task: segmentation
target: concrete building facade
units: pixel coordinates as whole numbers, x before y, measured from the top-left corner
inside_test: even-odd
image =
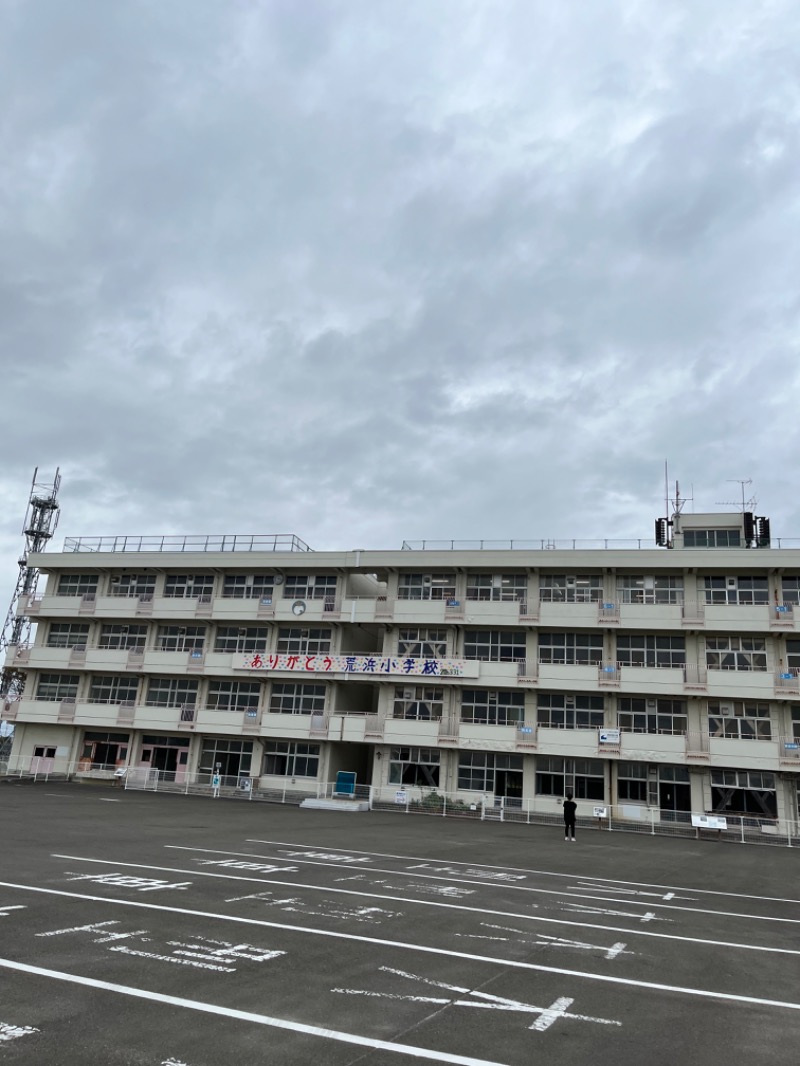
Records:
[[[743,513],[673,515],[666,548],[647,543],[580,545],[426,544],[390,551],[313,552],[296,537],[83,538],[29,559],[42,573],[38,594],[18,606],[37,623],[32,644],[10,648],[7,664],[27,674],[23,697],[6,705],[2,718],[15,724],[12,765],[98,775],[124,768],[150,770],[174,781],[208,778],[309,792],[346,770],[374,789],[446,794],[458,799],[554,812],[569,790],[583,807],[606,804],[620,818],[688,821],[692,813],[737,814],[776,829],[797,824],[800,763],[800,549],[770,546]]]

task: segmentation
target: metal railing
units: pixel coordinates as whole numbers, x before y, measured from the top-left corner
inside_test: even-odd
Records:
[[[63,552],[239,552],[313,552],[312,548],[294,534],[258,535],[225,535],[143,536],[112,536],[65,538]]]
[[[616,539],[592,539],[588,540],[570,539],[551,539],[544,538],[528,540],[435,540],[403,541],[402,550],[413,551],[425,550],[436,551],[470,551],[525,550],[529,551],[550,550],[650,550],[661,547],[654,539],[640,538]],[[800,538],[772,538],[770,548],[800,548]],[[696,551],[708,552],[737,550],[726,545],[724,548],[708,547],[682,549],[686,551]],[[735,547],[745,548],[744,544]]]

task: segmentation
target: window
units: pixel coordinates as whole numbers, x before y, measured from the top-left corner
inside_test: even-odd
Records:
[[[390,749],[389,784],[435,788],[439,786],[440,754],[437,749],[414,747],[400,747]]]
[[[398,598],[402,600],[446,600],[454,598],[456,593],[455,574],[400,574]]]
[[[326,686],[322,684],[273,683],[270,699],[269,709],[271,713],[294,714],[307,715],[324,712],[326,700]]]
[[[795,741],[800,741],[800,708],[796,708],[792,710],[792,736]]]
[[[678,667],[685,666],[685,636],[659,637],[648,635],[625,635],[617,634],[616,654],[619,665],[624,666],[669,667]]]
[[[684,547],[689,548],[718,548],[741,547],[741,532],[737,529],[691,529],[683,531]]]
[[[787,664],[788,668],[794,672],[800,671],[800,639],[786,639]]]
[[[603,800],[605,795],[604,769],[602,760],[588,759],[570,759],[557,756],[536,756],[536,794],[560,797],[571,791],[576,799]]]
[[[618,596],[621,603],[640,604],[661,604],[678,605],[683,603],[684,595],[683,577],[677,576],[633,575],[622,575],[618,581]]]
[[[197,700],[199,685],[198,679],[178,678],[160,678],[156,677],[149,679],[147,695],[145,702],[149,706],[172,707],[180,707],[184,705],[194,705]]]
[[[266,652],[269,636],[269,628],[265,626],[251,626],[247,627],[229,626],[217,626],[214,648],[215,652]]]
[[[59,647],[64,648],[85,647],[88,641],[89,623],[50,623],[47,642],[47,647]]]
[[[79,676],[75,674],[40,673],[37,680],[36,699],[39,700],[56,702],[69,699],[74,700],[77,696]]]
[[[145,624],[110,624],[103,624],[98,647],[102,649],[145,649],[149,627]]]
[[[506,778],[511,774],[519,780],[513,783],[519,787],[514,789],[515,794],[521,795],[523,756],[496,754],[484,752],[460,752],[458,768],[458,789],[494,793],[498,774],[503,771]]]
[[[688,728],[688,715],[686,701],[677,699],[634,698],[620,697],[617,702],[617,720],[618,728],[627,732],[669,735],[684,735]]]
[[[748,577],[706,576],[704,580],[705,592],[705,603],[712,604],[745,605],[765,604],[769,602],[767,577]]]
[[[155,650],[175,652],[202,651],[205,643],[206,626],[202,625],[198,626],[160,625],[157,630]]]
[[[258,682],[213,680],[209,681],[206,703],[207,710],[224,711],[245,711],[258,709],[262,685]]]
[[[762,638],[731,637],[706,638],[706,661],[708,669],[719,669],[747,671],[767,671],[766,639]]]
[[[288,777],[316,778],[318,774],[319,756],[319,745],[315,744],[286,742],[267,740],[265,744],[263,771],[265,775]]]
[[[618,764],[617,779],[617,796],[620,801],[630,801],[648,803],[647,764],[621,761]]]
[[[467,630],[464,637],[464,655],[466,659],[494,662],[517,662],[526,659],[526,632],[494,630],[483,631]]]
[[[771,725],[769,703],[738,701],[709,701],[708,717],[709,736],[714,737],[747,740],[771,740]]]
[[[96,594],[97,590],[99,577],[95,574],[60,574],[55,595],[62,596],[81,596],[91,594]]]
[[[603,656],[603,634],[588,634],[569,632],[539,632],[539,662],[545,664],[591,665],[601,663]]]
[[[771,819],[777,818],[777,801],[775,787],[775,774],[767,772],[711,769],[712,810],[716,813],[750,814]]]
[[[541,575],[540,586],[540,601],[545,602],[584,603],[597,602],[603,600],[603,579],[601,575],[563,575],[546,573]]]
[[[396,686],[394,695],[393,714],[394,719],[424,720],[441,719],[444,701],[444,688],[417,686]]]
[[[335,600],[337,588],[337,577],[333,575],[286,575],[283,593],[283,599],[321,600]]]
[[[235,778],[248,775],[250,771],[253,747],[252,741],[229,740],[213,738],[204,739],[198,769],[201,774],[212,774],[217,770],[222,777]]]
[[[109,590],[110,596],[123,597],[132,597],[151,596],[155,593],[156,575],[131,573],[127,574],[113,575],[110,579]]]
[[[461,694],[461,721],[476,724],[501,725],[511,725],[524,722],[525,716],[525,693],[521,691],[485,690],[462,689]]]
[[[783,602],[787,604],[800,605],[800,577],[796,576],[783,576],[781,587],[782,591],[781,593]]]
[[[236,575],[226,574],[224,579],[222,598],[253,599],[272,598],[274,591],[274,574]]]
[[[310,655],[321,654],[329,651],[331,642],[331,630],[321,628],[305,628],[294,627],[279,629],[278,637],[277,652],[283,654],[306,654]]]
[[[598,729],[604,727],[604,697],[601,695],[538,693],[537,724],[542,727],[566,729]]]
[[[135,701],[137,697],[139,680],[134,676],[95,675],[91,677],[89,698],[87,702],[94,703],[117,704],[128,701]]]
[[[398,654],[403,658],[447,658],[447,630],[443,628],[416,627],[414,628],[400,628],[398,636]]]
[[[166,576],[164,594],[165,598],[190,598],[209,597],[213,596],[214,586],[214,576],[210,574],[178,574]]]
[[[468,574],[467,581],[466,600],[471,601],[525,601],[527,597],[527,576],[523,574]]]

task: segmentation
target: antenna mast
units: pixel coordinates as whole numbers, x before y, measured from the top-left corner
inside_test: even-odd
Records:
[[[19,575],[0,639],[0,652],[7,652],[11,648],[27,643],[30,639],[32,623],[30,617],[17,613],[20,600],[27,604],[27,599],[35,593],[39,574],[37,568],[29,566],[29,555],[45,550],[57,527],[59,512],[57,496],[61,480],[58,468],[53,477],[40,479],[38,467],[34,471],[22,532],[25,538],[25,548],[19,560]],[[0,723],[10,708],[10,703],[19,699],[24,689],[25,673],[6,663],[0,673]],[[10,739],[7,727],[0,730],[0,752],[7,746]]]

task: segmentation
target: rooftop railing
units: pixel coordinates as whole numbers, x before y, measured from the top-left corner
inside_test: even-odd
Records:
[[[629,539],[604,539],[582,540],[575,539],[505,540],[435,540],[403,541],[402,550],[413,551],[425,550],[432,551],[477,551],[522,550],[529,551],[552,550],[650,550],[660,547],[654,539],[633,538]],[[800,538],[772,538],[771,548],[800,548]],[[701,548],[681,549],[685,551],[699,550],[711,552],[721,550],[735,550],[727,546],[723,548]]]
[[[294,534],[260,535],[234,535],[141,536],[113,536],[66,538],[64,544],[64,552],[107,552],[111,553],[130,552],[168,552],[172,553],[193,552],[312,552],[312,548]]]

